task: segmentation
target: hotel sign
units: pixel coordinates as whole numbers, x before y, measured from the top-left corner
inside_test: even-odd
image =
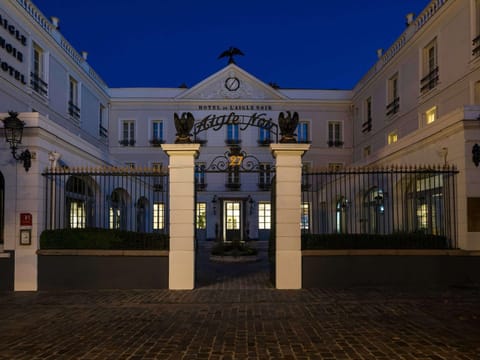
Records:
[[[210,129],[217,131],[226,125],[239,125],[239,130],[244,130],[251,126],[262,128],[271,131],[272,129],[276,130],[277,125],[273,122],[271,118],[267,118],[267,113],[254,113],[251,115],[242,115],[231,112],[232,113],[220,115],[212,114],[208,115],[201,120],[195,123],[194,128],[194,135],[207,130]]]
[[[4,50],[0,54],[0,70],[12,78],[24,85],[26,85],[26,79],[25,74],[17,67],[19,66],[26,67],[20,64],[24,62],[24,50],[27,46],[27,38],[20,29],[6,19],[4,14],[0,13],[0,49]]]

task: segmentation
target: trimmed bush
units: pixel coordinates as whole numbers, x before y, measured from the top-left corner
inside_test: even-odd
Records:
[[[99,249],[122,250],[169,250],[169,238],[167,234],[151,233],[141,233],[129,231],[94,228],[86,228],[84,229],[69,229],[47,230],[43,231],[40,237],[40,249]]]
[[[302,234],[302,250],[327,249],[446,249],[450,248],[449,243],[446,237],[437,235],[425,234],[421,232],[409,233],[398,232],[391,234]]]
[[[257,255],[257,250],[249,246],[244,243],[239,243],[237,242],[231,243],[217,242],[213,247],[211,251],[211,255],[222,256],[231,256],[235,257],[244,256]]]

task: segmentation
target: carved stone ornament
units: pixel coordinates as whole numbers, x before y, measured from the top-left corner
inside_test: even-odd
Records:
[[[297,127],[299,121],[299,117],[297,112],[293,112],[293,116],[290,111],[286,111],[286,115],[281,111],[278,118],[278,123],[280,128],[280,132],[281,138],[279,142],[282,143],[297,143],[295,136],[296,136],[295,131]]]
[[[195,120],[193,116],[190,112],[182,113],[181,117],[178,116],[177,113],[174,113],[174,122],[176,130],[176,135],[175,144],[185,144],[192,143],[190,136],[192,136],[191,132],[194,125]]]

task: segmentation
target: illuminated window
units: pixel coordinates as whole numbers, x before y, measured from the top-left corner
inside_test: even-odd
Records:
[[[398,135],[397,131],[394,131],[388,134],[388,143],[389,145],[397,142],[398,140]]]
[[[202,230],[206,229],[206,202],[196,203],[196,227],[198,230]]]
[[[309,143],[309,126],[308,122],[300,122],[297,126],[296,132],[297,136],[297,142],[300,143]]]
[[[70,205],[70,212],[69,216],[70,220],[70,227],[73,228],[85,228],[86,222],[86,218],[85,205],[84,201],[72,200],[69,205]]]
[[[236,201],[234,202],[226,202],[225,208],[226,212],[226,230],[239,230],[240,228],[240,218],[241,220],[240,211],[240,202]]]
[[[160,230],[164,229],[165,225],[165,208],[164,203],[158,202],[157,202],[153,204],[153,230]]]
[[[435,105],[434,107],[433,107],[425,112],[425,118],[426,124],[430,124],[434,122],[436,120],[437,116],[437,109]]]
[[[329,163],[328,166],[328,170],[331,171],[339,171],[343,169],[344,165],[343,163]]]
[[[152,163],[152,170],[155,172],[162,172],[163,168],[163,163],[159,163],[156,162]]]
[[[93,203],[94,199],[93,192],[84,179],[84,178],[73,176],[69,178],[66,184],[66,214],[69,228],[83,228],[93,225],[92,210],[90,207],[87,215],[87,205]]]
[[[310,226],[310,204],[306,202],[303,202],[301,205],[301,217],[300,226],[301,230],[309,230]]]
[[[127,168],[131,169],[135,169],[136,166],[134,162],[126,162],[125,164]]]
[[[259,230],[270,230],[271,228],[271,203],[267,202],[260,202],[258,205],[258,226]]]
[[[119,208],[110,207],[109,212],[109,228],[112,229],[120,229],[120,225],[121,211]]]

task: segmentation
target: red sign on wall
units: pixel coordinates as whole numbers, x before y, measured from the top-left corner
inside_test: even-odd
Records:
[[[28,213],[21,213],[20,216],[20,226],[32,226],[32,214]]]

